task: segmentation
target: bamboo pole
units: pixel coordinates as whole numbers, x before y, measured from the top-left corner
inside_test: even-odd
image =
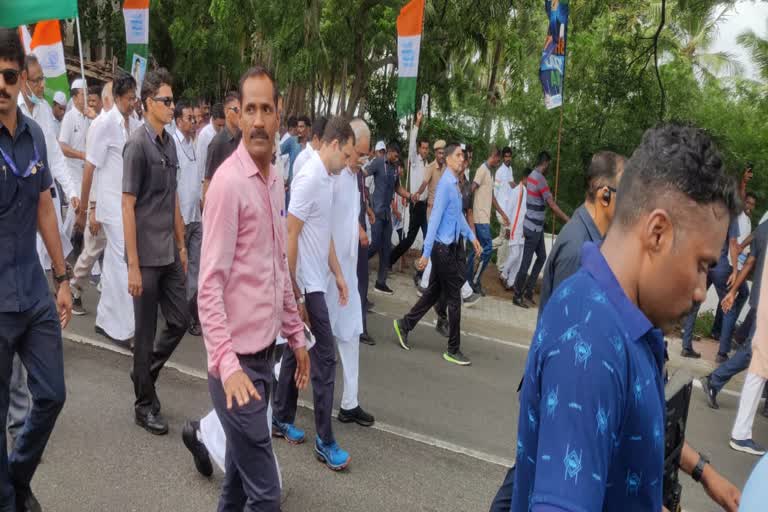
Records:
[[[556,161],[555,187],[554,198],[555,202],[557,202],[559,183],[560,166],[561,144],[564,115],[564,102],[560,107],[560,113],[561,111],[558,134]],[[556,222],[556,216],[553,210],[552,215],[552,237],[555,238]]]

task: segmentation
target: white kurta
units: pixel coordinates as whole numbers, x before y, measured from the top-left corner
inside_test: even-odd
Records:
[[[339,305],[339,296],[334,276],[330,273],[325,296],[332,330],[336,338],[343,341],[358,340],[363,331],[361,302],[358,290],[357,265],[359,234],[358,216],[359,212],[359,194],[355,175],[347,167],[337,176],[333,176],[333,197],[331,219],[331,233],[337,256],[349,293],[349,299],[346,306]]]

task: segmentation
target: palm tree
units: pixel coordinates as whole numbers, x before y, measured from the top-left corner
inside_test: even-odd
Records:
[[[768,82],[768,37],[764,38],[758,35],[751,29],[742,33],[738,36],[737,41],[740,45],[749,51],[752,59],[758,70],[759,75],[764,82]]]

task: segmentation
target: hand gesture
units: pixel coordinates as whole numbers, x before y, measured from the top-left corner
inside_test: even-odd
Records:
[[[298,390],[302,390],[306,388],[309,381],[310,367],[310,361],[306,347],[302,347],[295,350],[294,355],[296,359],[297,365],[294,377]]]
[[[735,299],[735,293],[732,291],[725,296],[721,302],[721,307],[724,313],[728,313],[732,309]]]
[[[421,111],[418,111],[416,115],[415,125],[419,128],[423,118],[423,115]]]
[[[309,327],[311,327],[311,325],[309,317],[304,303],[298,303],[297,301],[297,307],[299,315],[302,321]]]
[[[508,217],[505,213],[502,212],[502,222],[505,227],[509,227],[511,223]]]
[[[231,410],[236,400],[238,407],[243,407],[249,403],[251,398],[261,401],[261,397],[250,379],[243,370],[238,370],[230,376],[223,385],[226,397],[226,405],[228,410]]]
[[[100,222],[97,221],[95,217],[95,209],[92,209],[89,215],[89,230],[93,236],[97,236],[100,230],[101,226]]]
[[[186,249],[182,247],[179,254],[184,274],[187,274],[188,268],[188,257]]]
[[[730,289],[734,283],[736,279],[737,275],[737,271],[735,268],[734,270],[730,275],[727,281],[727,288]]]
[[[129,294],[133,297],[140,297],[143,291],[142,284],[142,279],[140,270],[138,265],[129,265],[128,270],[128,288]]]
[[[476,257],[480,257],[480,256],[482,252],[482,247],[477,239],[475,239],[473,243],[473,245]]]
[[[737,512],[739,506],[741,494],[739,490],[729,481],[717,472],[708,464],[702,476],[702,483],[705,490],[712,500],[727,512]]]
[[[361,246],[361,247],[366,248],[369,246],[369,240],[367,234],[367,232],[361,229],[359,242]]]

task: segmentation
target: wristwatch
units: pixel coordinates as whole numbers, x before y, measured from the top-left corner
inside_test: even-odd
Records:
[[[71,266],[67,262],[65,268],[65,273],[61,275],[54,275],[53,279],[57,285],[59,285],[66,281],[68,281],[73,277],[73,272]]]
[[[710,460],[705,454],[699,453],[700,458],[692,472],[691,476],[695,482],[701,482],[702,477],[704,468],[707,464],[710,464]]]

